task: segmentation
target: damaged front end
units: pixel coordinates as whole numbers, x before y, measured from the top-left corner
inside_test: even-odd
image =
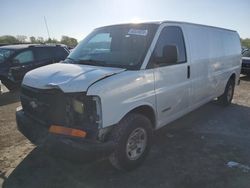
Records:
[[[96,148],[103,149],[102,145],[110,149],[113,148],[111,143],[104,142],[103,133],[103,129],[101,129],[102,123],[101,102],[99,96],[87,96],[85,92],[71,93],[65,93],[58,89],[40,89],[24,86],[22,85],[20,99],[23,108],[17,109],[16,116],[18,128],[30,141],[37,145],[42,145],[45,143],[50,146],[56,145],[57,149],[59,144],[61,148],[70,148],[75,147],[81,150],[87,148],[93,150]]]

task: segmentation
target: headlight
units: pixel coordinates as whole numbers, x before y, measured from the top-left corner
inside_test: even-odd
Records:
[[[75,115],[73,115],[75,120],[77,121],[77,119],[80,121],[85,122],[86,122],[86,124],[89,119],[90,123],[94,123],[98,125],[99,129],[102,125],[102,118],[101,103],[101,99],[97,96],[93,96],[80,95],[76,96],[72,99],[71,104],[72,110],[73,110]]]
[[[85,110],[84,103],[80,101],[74,99],[72,102],[73,103],[73,107],[74,111],[80,114],[83,114]]]

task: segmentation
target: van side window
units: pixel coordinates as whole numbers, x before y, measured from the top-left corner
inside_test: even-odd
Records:
[[[176,26],[166,26],[161,32],[155,47],[154,54],[154,55],[158,57],[162,57],[163,53],[163,50],[164,46],[169,45],[176,46],[177,50],[177,63],[182,63],[186,62],[186,52],[183,34],[181,28]]]

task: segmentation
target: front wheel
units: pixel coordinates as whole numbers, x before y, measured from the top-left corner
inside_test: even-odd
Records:
[[[141,164],[144,160],[150,148],[152,136],[152,126],[150,120],[146,117],[140,114],[129,114],[118,124],[112,132],[111,138],[117,145],[116,150],[110,155],[109,159],[112,165],[116,168],[120,170],[131,170],[135,168]]]
[[[230,79],[227,84],[224,92],[218,99],[218,100],[222,105],[226,106],[230,104],[231,104],[231,102],[233,98],[234,93],[235,83],[233,79]]]

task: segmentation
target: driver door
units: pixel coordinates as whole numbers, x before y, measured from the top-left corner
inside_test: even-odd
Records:
[[[178,26],[167,26],[162,29],[154,50],[153,56],[160,58],[164,56],[164,47],[169,45],[176,46],[177,50],[177,61],[172,63],[166,63],[158,64],[154,61],[155,88],[158,120],[159,128],[174,120],[181,116],[189,106],[190,94],[191,87],[190,76],[190,63],[187,58],[186,54],[186,50],[184,37],[182,32],[182,28]],[[165,56],[169,56],[166,53]]]

